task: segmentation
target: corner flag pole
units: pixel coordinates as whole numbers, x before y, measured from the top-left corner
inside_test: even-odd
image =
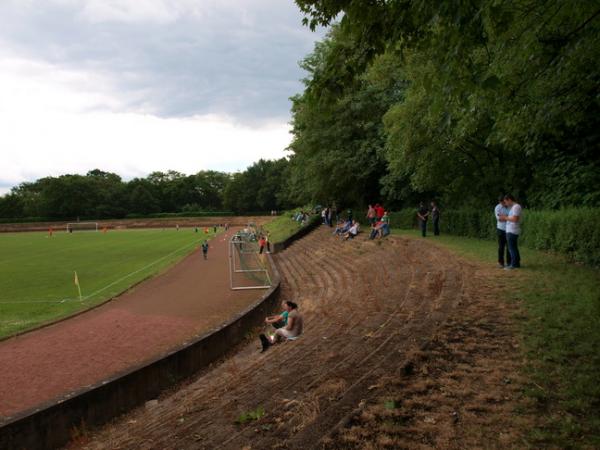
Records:
[[[77,286],[79,295],[79,300],[82,301],[82,297],[80,285],[76,271],[74,271],[74,284]]]

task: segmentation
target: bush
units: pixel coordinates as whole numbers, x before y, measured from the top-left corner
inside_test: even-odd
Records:
[[[523,221],[523,231],[520,240],[521,245],[538,250],[552,251],[564,254],[574,261],[581,262],[594,266],[600,266],[600,208],[571,208],[553,211],[546,211],[524,210]],[[484,239],[496,239],[496,224],[492,206],[487,211],[479,210],[443,210],[441,215],[440,224],[441,232],[449,234]],[[416,209],[405,209],[390,214],[392,228],[413,228],[417,226]],[[431,219],[428,223],[428,228],[432,227]]]

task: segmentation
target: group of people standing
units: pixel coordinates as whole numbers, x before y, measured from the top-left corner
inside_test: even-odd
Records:
[[[521,232],[521,225],[522,207],[516,201],[512,195],[509,194],[501,196],[494,210],[494,214],[497,221],[496,229],[498,240],[498,263],[500,267],[509,270],[520,268],[520,254],[518,246],[518,239]]]
[[[433,225],[433,231],[435,236],[439,236],[440,232],[439,224],[440,216],[440,211],[436,203],[432,201],[430,204],[430,210],[425,206],[424,202],[420,202],[419,207],[417,211],[417,216],[422,235],[424,237],[426,237],[427,225],[428,219],[431,217]]]

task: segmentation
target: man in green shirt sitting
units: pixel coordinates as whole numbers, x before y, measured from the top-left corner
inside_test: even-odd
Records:
[[[283,311],[277,315],[269,316],[265,319],[265,323],[270,324],[276,329],[284,327],[287,325],[289,311],[288,310],[288,306],[285,301],[281,303]]]
[[[262,352],[266,351],[270,346],[278,342],[297,339],[303,333],[303,317],[298,311],[298,306],[295,302],[287,301],[285,303],[285,308],[288,313],[288,321],[286,327],[278,328],[273,336],[268,336],[264,334],[260,334],[259,336],[262,346]]]

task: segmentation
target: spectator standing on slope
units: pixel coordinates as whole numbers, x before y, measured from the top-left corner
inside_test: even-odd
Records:
[[[436,203],[432,201],[430,205],[431,207],[431,214],[433,225],[434,235],[439,237],[440,233],[439,226],[440,212],[438,207]]]
[[[374,207],[370,204],[369,203],[368,208],[366,215],[366,219],[367,218],[370,225],[372,225],[375,223],[376,219],[376,213]]]
[[[518,247],[518,239],[521,232],[521,222],[522,210],[521,205],[517,203],[512,195],[508,194],[503,198],[509,210],[508,215],[500,216],[502,218],[506,221],[506,235],[508,247],[511,258],[511,263],[505,267],[505,270],[509,270],[517,268],[520,268],[520,253]]]
[[[502,197],[501,195],[494,210],[494,214],[497,220],[496,229],[498,248],[498,263],[500,268],[505,268],[505,254],[506,256],[506,265],[511,266],[511,256],[507,246],[506,229],[507,224],[506,220],[501,218],[501,216],[508,216],[509,210],[506,206],[503,195]]]
[[[423,202],[420,202],[418,211],[417,212],[417,216],[419,220],[421,232],[423,237],[426,237],[426,230],[429,213]]]
[[[381,205],[377,203],[374,208],[376,213],[376,221],[381,221],[381,219],[383,216],[385,212],[385,210],[382,205]]]

